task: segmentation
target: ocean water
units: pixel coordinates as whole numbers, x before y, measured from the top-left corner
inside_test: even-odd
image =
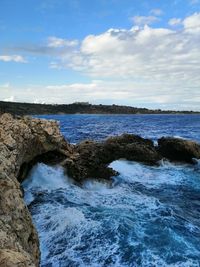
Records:
[[[124,133],[128,133],[137,134],[145,138],[149,138],[155,140],[163,136],[177,136],[198,141],[200,142],[200,115],[153,115],[86,115],[79,114],[75,115],[48,115],[38,116],[41,118],[58,120],[60,122],[61,130],[63,134],[69,142],[74,143],[80,142],[82,140],[86,139],[101,140],[107,138],[108,136],[119,135]]]
[[[86,180],[81,186],[76,184],[74,180],[65,175],[63,168],[59,166],[52,167],[40,163],[35,166],[23,184],[25,191],[25,200],[28,206],[39,234],[41,253],[41,267],[84,267],[88,266],[95,267],[110,266],[123,267],[127,266],[136,267],[163,267],[167,266],[174,267],[187,267],[200,266],[200,164],[192,166],[185,164],[173,164],[167,161],[161,161],[158,167],[145,165],[140,163],[123,160],[111,162],[111,167],[118,171],[119,175],[109,183],[102,182],[92,179]],[[200,141],[200,115],[138,115],[134,116],[108,115],[63,115],[61,116],[45,116],[45,118],[52,118],[61,121],[61,130],[66,138],[71,142],[75,143],[87,138],[98,140],[104,139],[108,136],[120,134],[126,132],[139,134],[144,137],[148,137],[154,140],[164,135],[177,136]]]

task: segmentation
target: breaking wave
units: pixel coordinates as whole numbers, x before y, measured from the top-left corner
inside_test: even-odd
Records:
[[[135,267],[139,266],[146,267],[156,266],[184,267],[199,266],[200,258],[200,174],[194,166],[184,165],[175,165],[165,161],[161,162],[159,167],[148,166],[139,163],[119,160],[112,163],[111,167],[119,172],[119,176],[115,177],[112,183],[101,182],[96,180],[87,180],[82,186],[78,186],[73,180],[66,176],[62,167],[51,167],[40,163],[35,166],[27,179],[23,184],[25,191],[25,198],[33,217],[34,222],[39,234],[41,250],[41,267],[89,266],[93,267],[112,266],[120,267],[131,266]]]

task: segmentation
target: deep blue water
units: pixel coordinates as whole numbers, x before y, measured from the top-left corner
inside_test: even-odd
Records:
[[[82,140],[87,139],[101,140],[113,135],[118,135],[126,132],[127,133],[138,134],[145,138],[149,138],[154,140],[166,135],[175,136],[179,136],[185,138],[192,139],[200,142],[200,115],[127,115],[84,115],[78,114],[76,115],[49,115],[39,116],[40,118],[44,118],[57,120],[60,122],[61,130],[64,136],[72,143],[76,143]]]
[[[110,266],[123,267],[127,266],[136,267],[163,267],[167,266],[174,267],[186,267],[200,266],[200,165],[192,166],[184,164],[175,164],[161,161],[159,167],[147,166],[139,163],[122,160],[117,160],[110,165],[121,174],[108,184],[90,179],[81,186],[76,185],[72,179],[64,174],[64,170],[60,166],[52,167],[41,164],[36,165],[23,185],[25,190],[25,200],[29,206],[32,216],[40,237],[41,253],[41,267],[47,267],[84,267],[89,266],[93,267]],[[61,124],[61,130],[69,141],[75,143],[87,138],[96,140],[103,139],[110,135],[114,135],[127,132],[141,135],[155,140],[161,136],[172,135],[200,141],[200,115],[138,115],[134,116],[102,115],[64,115],[60,116],[44,116],[59,120]]]

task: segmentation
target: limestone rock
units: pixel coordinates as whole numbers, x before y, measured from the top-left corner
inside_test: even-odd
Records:
[[[56,155],[63,152],[70,154],[72,149],[70,145],[65,141],[59,130],[59,124],[55,121],[48,121],[39,119],[35,119],[27,117],[21,118],[14,118],[9,114],[3,114],[0,118],[0,266],[4,267],[31,266],[39,266],[39,260],[40,256],[38,235],[33,225],[31,217],[29,212],[23,201],[23,195],[20,189],[20,184],[17,179],[19,175],[22,166],[33,160],[40,155],[44,155],[49,153]]]

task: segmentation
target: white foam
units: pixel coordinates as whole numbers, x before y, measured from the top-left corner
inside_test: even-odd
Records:
[[[47,190],[49,190],[61,188],[66,188],[69,186],[70,180],[64,173],[64,169],[60,166],[53,166],[55,167],[48,166],[42,163],[37,163],[32,169],[29,174],[27,178],[22,184],[23,188],[24,188],[25,194],[24,198],[27,205],[31,203],[34,199],[34,197],[32,193],[33,190],[37,190],[37,192]]]
[[[186,140],[190,140],[188,138],[177,135],[175,135],[172,137],[179,139]]]
[[[159,231],[159,222],[165,226],[164,220],[169,220],[173,213],[168,205],[159,201],[156,194],[152,196],[149,189],[142,190],[145,187],[149,188],[161,187],[164,183],[171,184],[175,184],[183,182],[184,176],[193,171],[192,168],[187,170],[184,166],[175,165],[164,161],[158,167],[148,166],[139,163],[120,160],[112,163],[110,166],[121,173],[116,179],[116,185],[98,181],[88,180],[80,187],[75,184],[71,183],[70,179],[64,174],[64,170],[60,167],[50,167],[43,164],[38,164],[32,171],[29,177],[30,180],[25,181],[25,186],[26,194],[32,192],[32,190],[47,190],[48,194],[34,205],[34,209],[33,218],[39,232],[42,255],[42,264],[55,267],[60,266],[67,266],[62,264],[66,259],[68,266],[79,266],[83,267],[87,266],[96,267],[106,266],[105,260],[112,256],[112,261],[108,266],[115,267],[126,267],[131,265],[123,262],[124,252],[121,243],[125,241],[126,247],[136,248],[140,247],[138,255],[141,259],[141,266],[153,266],[184,267],[197,266],[197,261],[189,259],[185,253],[185,261],[177,262],[173,265],[166,262],[167,255],[163,252],[160,255],[157,249],[150,245],[146,241],[149,237],[149,231],[156,221],[159,220],[158,226],[152,229],[152,235],[156,234],[155,229]],[[168,228],[167,233],[175,244],[179,242],[186,250],[196,252],[193,248],[193,244],[187,244],[187,240],[173,233],[168,234]],[[188,231],[196,231],[195,226],[187,225]],[[127,228],[128,226],[129,232],[126,234]],[[163,234],[161,229],[161,239]],[[53,191],[60,188],[61,190]]]
[[[162,159],[158,162],[161,167],[172,168],[174,165],[172,163],[165,159]]]
[[[88,180],[83,183],[83,188],[90,191],[98,191],[103,193],[103,192],[105,193],[110,192],[111,186],[108,182],[106,183],[107,182],[102,182],[94,180]]]
[[[27,190],[31,188],[38,187],[38,188],[47,189],[66,188],[68,183],[69,183],[69,178],[65,175],[64,174],[64,169],[60,166],[53,166],[55,167],[48,166],[42,163],[39,163],[34,166],[26,180],[23,183],[24,188]]]
[[[141,164],[141,163],[124,160],[119,160],[112,162],[109,166],[120,173],[119,179],[123,182],[132,183],[137,183],[135,182],[142,184],[146,187],[154,187],[152,188],[158,187],[163,184],[175,184],[180,183],[183,181],[184,177],[183,172],[186,166],[188,165],[176,165],[171,163],[167,161],[161,160],[160,162],[160,166],[150,166]]]

